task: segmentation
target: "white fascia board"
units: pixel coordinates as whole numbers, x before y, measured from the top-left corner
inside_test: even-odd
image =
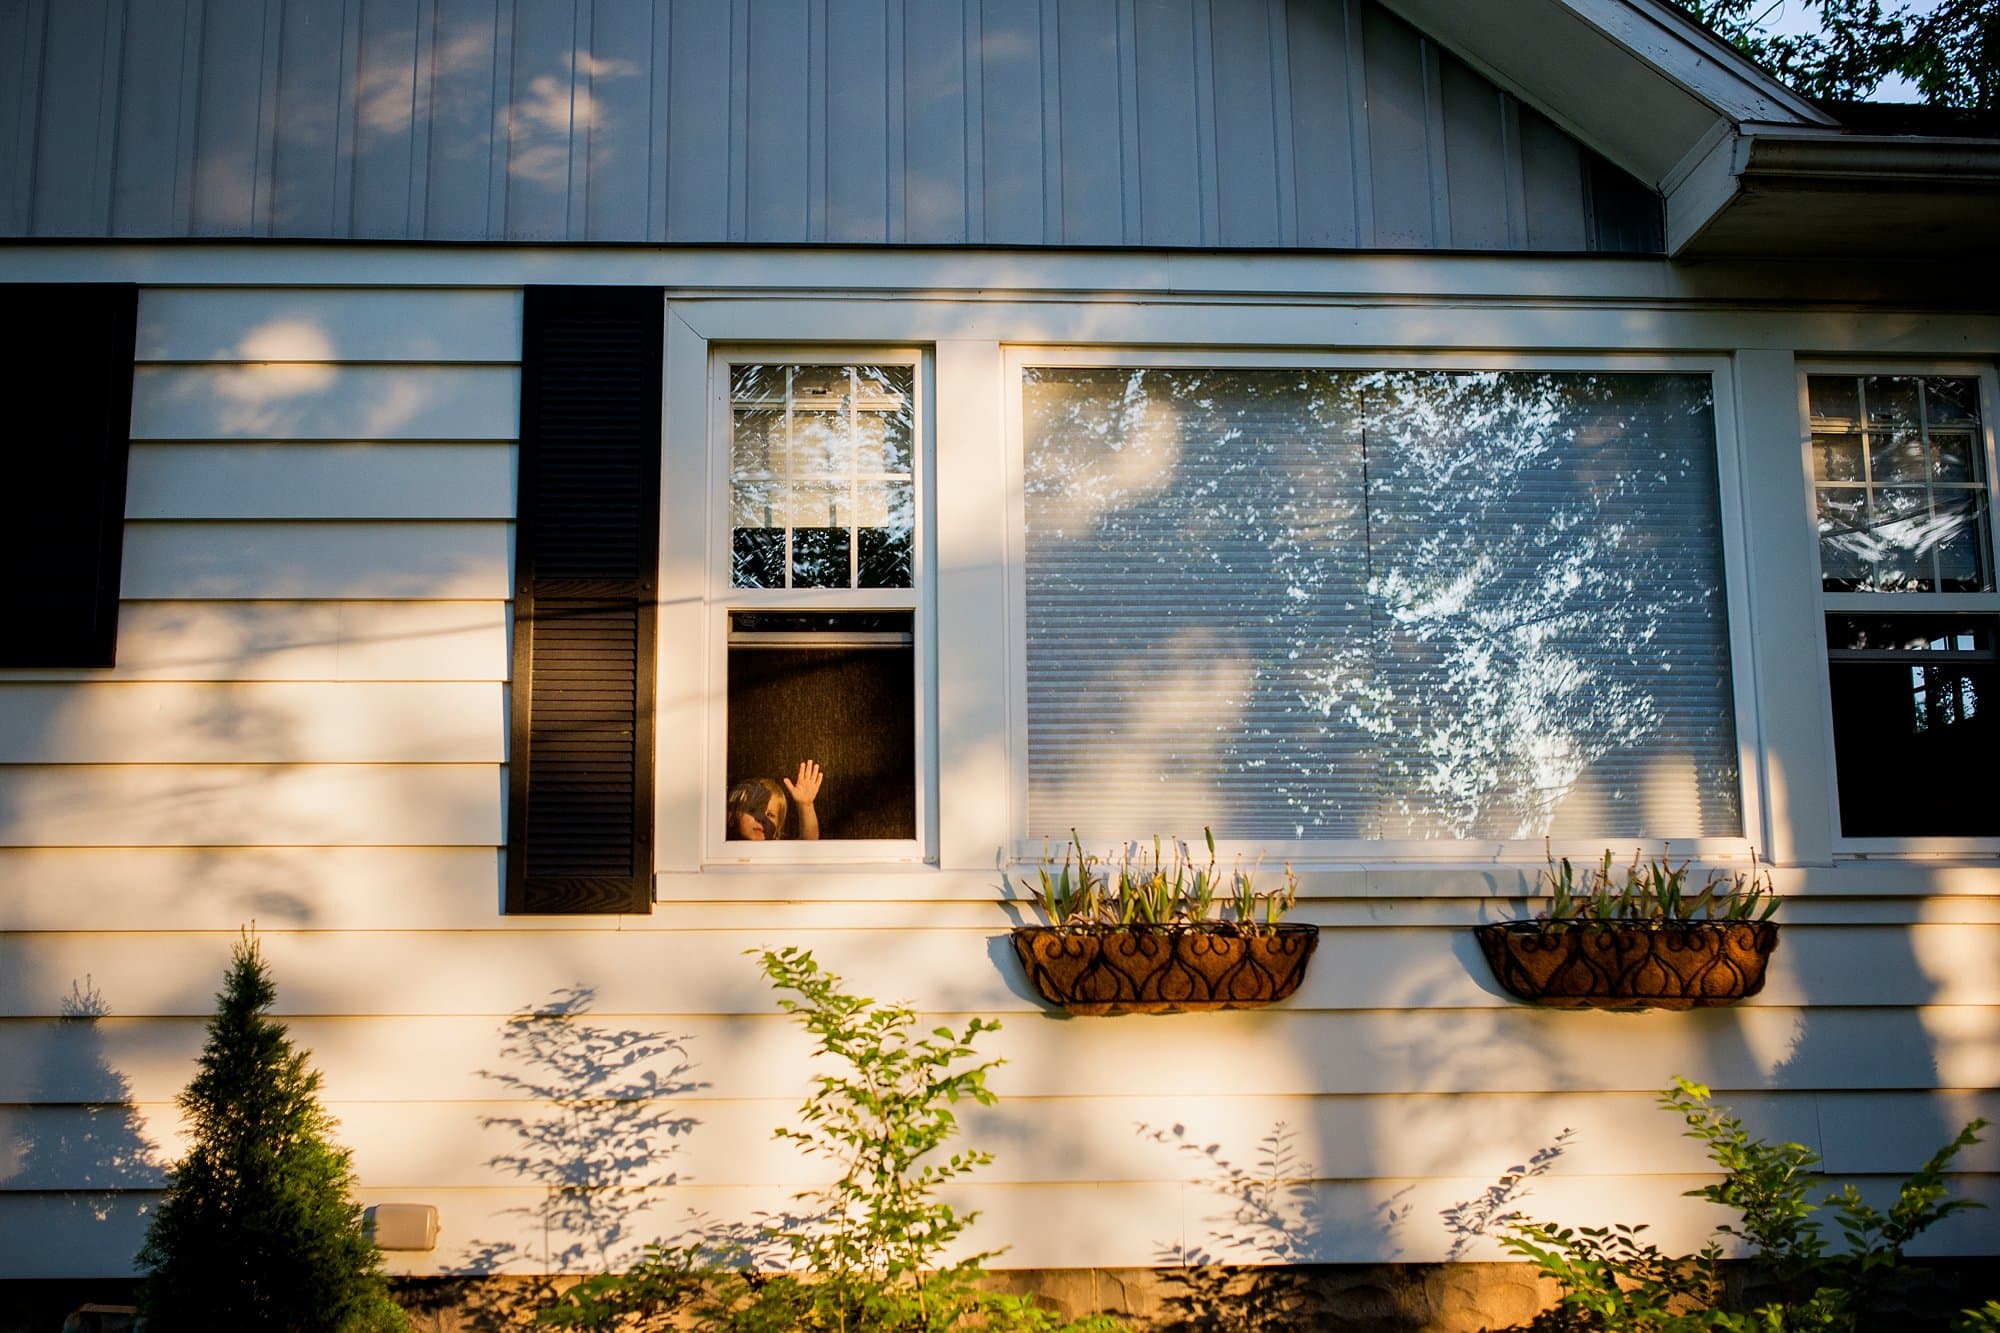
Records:
[[[1678,256],[1714,222],[1742,190],[1741,171],[1749,149],[1744,135],[1725,133],[1717,137],[1693,163],[1677,170],[1678,178],[1665,193],[1665,245],[1668,256]]]
[[[1929,188],[1961,195],[1985,194],[2000,198],[2000,140],[1865,136],[1767,130],[1762,132],[1724,134],[1680,173],[1666,194],[1666,248],[1670,257],[1682,254],[1751,188],[1767,196],[1810,195],[1803,206],[1822,211],[1843,196],[1883,195]]]

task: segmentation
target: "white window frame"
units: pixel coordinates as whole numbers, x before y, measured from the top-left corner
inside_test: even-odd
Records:
[[[2000,416],[2000,374],[1991,363],[1939,360],[1914,361],[1885,358],[1798,359],[1797,387],[1800,428],[1800,464],[1805,480],[1805,530],[1813,551],[1811,595],[1813,599],[1818,667],[1822,674],[1823,782],[1834,858],[1838,861],[1877,858],[1932,859],[1990,858],[2000,856],[2000,836],[1849,836],[1840,832],[1839,798],[1825,624],[1828,612],[1949,612],[2000,616],[2000,515],[1994,504],[2000,497],[2000,450],[1996,450],[1996,416]],[[1996,592],[1825,592],[1820,574],[1817,503],[1808,385],[1811,376],[1959,376],[1978,380],[1988,513],[1987,531],[1989,568],[1996,573]]]
[[[830,865],[909,865],[935,862],[935,711],[932,474],[934,470],[932,356],[918,346],[856,346],[817,344],[711,344],[708,353],[706,528],[706,570],[702,585],[702,632],[705,646],[706,718],[701,809],[701,863],[704,868]],[[727,840],[724,828],[727,790],[728,660],[731,612],[763,610],[907,611],[913,616],[915,837],[908,839],[788,839],[765,842]],[[914,530],[910,588],[743,588],[733,586],[730,445],[730,367],[750,364],[910,366],[914,377]],[[840,773],[828,773],[828,789],[837,791]]]
[[[1671,839],[1620,839],[1617,845],[1711,862],[1741,861],[1764,851],[1765,809],[1758,780],[1762,729],[1753,679],[1749,584],[1732,364],[1728,357],[1666,354],[1552,355],[1460,352],[1342,353],[1144,348],[1119,346],[1010,345],[1004,349],[1008,493],[1009,615],[1010,826],[1014,860],[1031,861],[1043,854],[1043,841],[1028,836],[1025,433],[1022,374],[1032,368],[1096,367],[1479,371],[1665,372],[1709,375],[1716,437],[1717,498],[1722,548],[1742,833],[1737,835]],[[1222,859],[1266,853],[1266,863],[1284,858],[1299,866],[1351,866],[1357,863],[1539,864],[1545,852],[1542,840],[1394,840],[1334,839],[1219,841]],[[1548,844],[1553,854],[1593,861],[1607,843],[1599,836]],[[1200,829],[1132,829],[1131,839],[1159,835],[1199,839]]]

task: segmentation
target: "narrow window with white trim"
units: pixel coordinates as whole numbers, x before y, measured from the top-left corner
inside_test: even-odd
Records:
[[[2000,631],[1991,528],[1989,442],[1981,409],[1980,379],[1974,375],[1814,374],[1807,377],[1820,567],[1824,602],[1840,831],[1846,838],[1986,836],[2000,834],[2000,806],[1990,798],[1989,772],[1996,733],[1996,631]]]
[[[915,847],[920,826],[919,578],[923,560],[919,539],[920,432],[917,360],[903,361],[724,360],[718,371],[724,411],[728,550],[717,604],[724,616],[726,719],[721,785],[726,792],[722,836],[735,859],[742,843],[840,842],[844,860],[866,849],[901,860]]]

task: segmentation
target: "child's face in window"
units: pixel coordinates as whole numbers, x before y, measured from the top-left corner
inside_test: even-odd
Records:
[[[775,840],[784,815],[776,798],[768,800],[761,814],[754,814],[748,811],[740,812],[734,817],[736,822],[735,836],[741,839],[754,841]]]

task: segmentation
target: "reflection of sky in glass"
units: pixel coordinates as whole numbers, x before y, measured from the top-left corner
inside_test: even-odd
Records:
[[[1065,369],[1029,371],[1026,384],[1031,832],[1064,832],[1072,822],[1111,836],[1200,829],[1247,837],[1685,836],[1739,831],[1709,396],[1706,377],[1590,374]]]
[[[751,364],[730,367],[730,427],[732,584],[739,587],[910,587],[914,523],[914,370],[909,366]]]

